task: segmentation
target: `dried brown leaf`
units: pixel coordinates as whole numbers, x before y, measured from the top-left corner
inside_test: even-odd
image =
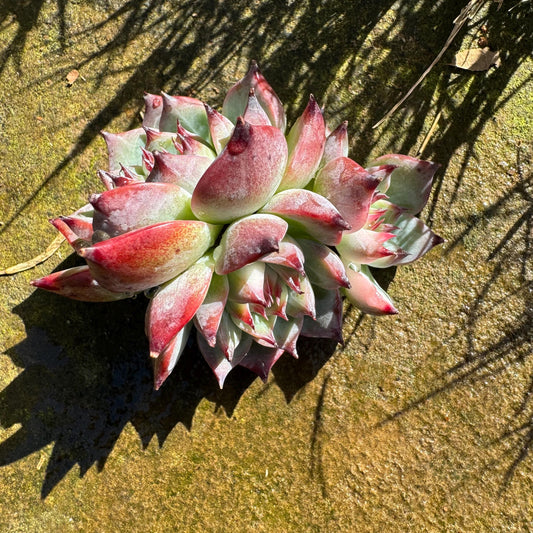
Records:
[[[67,74],[66,79],[69,86],[71,85],[78,79],[79,75],[79,71],[75,69],[73,69]]]
[[[493,65],[497,67],[500,65],[499,51],[492,51],[487,47],[482,49],[478,48],[463,50],[456,53],[451,65],[463,69],[473,71],[486,71]]]
[[[59,248],[65,239],[63,235],[58,235],[42,253],[26,262],[21,263],[4,269],[0,269],[0,276],[6,276],[15,274],[27,270],[31,269],[50,258]]]

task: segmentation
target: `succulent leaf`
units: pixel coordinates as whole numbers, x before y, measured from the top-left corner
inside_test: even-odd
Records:
[[[271,126],[254,126],[239,119],[230,140],[223,151],[206,171],[197,184],[192,197],[192,210],[198,219],[213,223],[228,223],[238,218],[252,214],[265,204],[279,185],[287,156],[287,148],[285,140],[280,130]]]
[[[140,149],[146,145],[146,134],[144,128],[139,128],[121,133],[116,134],[103,131],[101,133],[107,145],[109,165],[109,171],[114,173],[121,171],[121,165],[136,167],[142,167],[142,153]]]
[[[372,175],[352,160],[346,157],[342,157],[329,161],[319,172],[314,182],[313,190],[326,198],[338,209],[342,216],[351,227],[350,231],[354,232],[363,227],[367,219],[370,206],[373,201],[373,194],[380,182],[379,178]]]
[[[219,245],[214,252],[216,274],[227,274],[253,262],[265,255],[279,250],[281,241],[286,233],[288,225],[286,221],[273,215],[261,214],[255,214],[235,221],[226,228]]]
[[[371,265],[377,267],[405,264],[411,263],[423,256],[435,246],[444,242],[442,238],[436,234],[419,219],[408,213],[402,213],[395,221],[395,229],[392,230],[393,237],[385,243],[385,247],[395,251],[401,250],[403,253],[397,254],[392,263],[382,262],[378,260]]]
[[[286,118],[284,109],[281,102],[272,88],[261,73],[256,63],[252,62],[250,67],[244,78],[239,81],[228,91],[223,104],[223,114],[227,117],[235,124],[238,117],[242,116],[247,105],[250,89],[254,89],[255,95],[261,106],[267,114],[272,125],[284,132],[286,125]]]
[[[186,346],[192,325],[191,322],[181,329],[169,343],[165,349],[154,360],[154,389],[158,390],[170,374],[176,365],[183,351]]]
[[[166,282],[184,271],[201,257],[213,245],[220,228],[203,222],[192,221],[176,221],[159,223],[126,233],[79,250],[79,254],[86,259],[92,274],[99,284],[112,291],[119,292],[139,292]]]
[[[230,120],[220,113],[206,104],[205,105],[206,111],[212,146],[213,146],[217,155],[221,153],[223,149],[226,145],[230,138],[234,127],[234,125]]]
[[[194,316],[203,302],[208,290],[214,267],[214,262],[210,256],[204,256],[180,275],[160,288],[151,300],[146,315],[146,329],[149,339],[151,356],[155,358],[163,351],[172,339]]]
[[[390,249],[383,245],[395,236],[394,233],[374,231],[362,229],[357,232],[343,235],[341,241],[337,246],[338,251],[343,259],[353,263],[362,264],[374,264],[377,260],[385,258],[395,259],[397,254],[398,250]]]
[[[348,137],[347,133],[348,121],[343,121],[333,132],[329,134],[325,141],[324,150],[320,166],[324,166],[331,161],[340,157],[348,157]]]
[[[318,285],[320,288],[333,290],[342,287],[349,288],[349,283],[344,266],[340,258],[331,248],[312,240],[304,239],[298,240],[305,257],[305,269],[306,273],[313,285]]]
[[[252,345],[253,341],[251,337],[244,335],[242,341],[235,347],[231,361],[226,357],[224,352],[218,345],[214,347],[210,346],[200,334],[198,334],[198,344],[201,352],[204,358],[213,371],[220,388],[222,389],[226,378],[232,369],[239,365],[240,361],[244,358]]]
[[[163,107],[163,101],[162,96],[148,93],[145,93],[144,96],[145,107],[143,120],[142,125],[144,127],[148,127],[152,128],[159,129],[161,115]]]
[[[308,316],[304,316],[301,335],[313,338],[328,338],[333,339],[340,343],[343,343],[342,330],[343,308],[341,295],[339,289],[329,290],[325,290],[319,287],[315,287],[314,290],[316,315],[314,319]]]
[[[267,382],[269,373],[272,367],[285,351],[279,348],[271,348],[257,344],[253,344],[246,356],[241,360],[240,365],[250,370],[259,376],[263,382]]]
[[[93,223],[94,230],[102,230],[112,237],[159,222],[190,219],[194,218],[190,206],[191,195],[178,185],[165,183],[142,183],[125,186],[90,196],[90,202],[95,209]]]
[[[325,123],[321,110],[312,94],[304,112],[297,120],[287,136],[288,154],[287,166],[279,190],[296,189],[305,187],[313,177],[321,161],[325,143]]]
[[[76,300],[91,302],[109,302],[132,297],[132,293],[119,293],[110,291],[102,287],[98,283],[92,276],[87,265],[83,265],[50,274],[44,277],[30,282],[34,286]]]
[[[372,167],[386,165],[391,165],[395,167],[390,177],[390,184],[387,189],[381,189],[387,194],[389,201],[403,208],[412,214],[416,214],[420,212],[428,201],[432,185],[433,177],[440,165],[408,156],[396,154],[391,154],[382,156],[370,162],[368,166]]]
[[[262,208],[260,212],[278,215],[289,222],[293,235],[308,235],[328,245],[336,246],[340,241],[343,231],[350,229],[350,225],[345,220],[333,204],[321,195],[305,189],[290,189],[278,193]]]
[[[204,337],[207,342],[210,346],[215,346],[218,332],[223,313],[227,302],[229,291],[229,284],[226,276],[219,276],[214,272],[206,295],[202,303],[196,312],[194,319],[195,325],[197,329]]]
[[[279,249],[266,255],[262,256],[259,260],[266,263],[284,266],[294,269],[301,275],[305,275],[304,263],[305,259],[304,255],[297,241],[286,235],[283,240],[279,244]]]
[[[260,262],[254,262],[228,274],[228,278],[230,283],[230,299],[236,302],[257,304],[264,305],[266,304],[264,293],[264,288],[265,264]]]
[[[212,162],[208,157],[196,155],[180,155],[157,151],[153,153],[154,159],[154,165],[152,170],[146,180],[147,182],[172,183],[180,186],[192,195],[197,183]]]
[[[166,132],[177,132],[177,126],[178,122],[188,131],[199,136],[203,139],[209,139],[209,129],[206,111],[203,102],[194,98],[183,96],[171,96],[162,92],[162,99],[163,105],[159,129]]]
[[[392,301],[388,294],[381,288],[371,273],[370,268],[366,265],[358,265],[351,263],[346,265],[346,271],[351,287],[343,290],[349,301],[365,313],[373,315],[396,314],[398,312],[394,306]]]
[[[247,105],[243,114],[243,119],[251,124],[256,125],[265,125],[272,126],[271,122],[267,114],[260,104],[256,96],[253,88],[251,88],[249,92]]]

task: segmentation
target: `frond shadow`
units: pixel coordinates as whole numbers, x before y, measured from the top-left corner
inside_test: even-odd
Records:
[[[483,221],[512,216],[512,223],[494,248],[488,251],[487,258],[493,266],[491,275],[479,288],[475,297],[463,310],[465,319],[443,344],[454,346],[462,354],[461,359],[436,380],[435,386],[400,410],[390,414],[379,425],[386,424],[425,404],[437,396],[466,384],[487,383],[492,378],[508,371],[516,365],[523,366],[530,363],[533,352],[533,273],[531,269],[533,254],[533,178],[531,172],[531,153],[525,153],[518,147],[516,165],[520,179],[516,185],[476,217],[470,216],[464,221],[465,228],[448,247],[447,254],[451,254],[469,236],[485,230]],[[502,491],[510,484],[521,462],[528,458],[533,448],[533,406],[530,401],[533,388],[533,376],[529,376],[529,383],[522,392],[523,398],[515,412],[509,428],[500,436],[500,441],[513,439],[515,454],[502,481]],[[485,330],[487,320],[501,323],[500,329],[493,331],[490,342],[484,343],[479,340]],[[511,289],[501,289],[509,272],[515,272],[517,281]],[[508,313],[508,301],[513,298],[520,301],[518,311],[513,314]]]

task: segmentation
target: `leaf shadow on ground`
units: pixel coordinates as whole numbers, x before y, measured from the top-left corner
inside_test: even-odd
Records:
[[[116,37],[80,62],[79,69],[105,58],[99,77],[113,76],[115,59],[147,32],[155,32],[158,40],[98,115],[91,117],[67,157],[41,181],[40,188],[21,200],[14,215],[0,229],[2,233],[75,158],[84,152],[99,132],[124,111],[138,105],[143,90],[200,95],[236,57],[244,64],[252,58],[260,60],[264,73],[287,106],[291,123],[304,106],[299,97],[313,91],[337,120],[349,119],[352,138],[352,156],[363,163],[382,133],[371,127],[417,79],[445,41],[461,5],[456,1],[406,1],[387,19],[394,0],[342,1],[294,0],[288,9],[285,1],[243,2],[183,1],[171,13],[163,0],[117,2],[99,1],[109,14],[106,20],[71,37],[68,27],[69,0],[57,0],[62,47],[70,38],[79,41],[109,25],[117,25]],[[225,408],[229,416],[254,377],[244,370],[232,372],[222,393],[191,343],[168,383],[159,393],[154,393],[143,328],[145,303],[141,299],[94,307],[36,292],[15,309],[25,323],[28,338],[8,352],[15,362],[25,369],[0,395],[0,417],[4,426],[22,423],[22,428],[0,445],[0,464],[11,463],[55,441],[42,489],[44,498],[75,464],[79,464],[82,476],[95,462],[102,468],[125,424],[131,421],[145,446],[155,434],[162,443],[176,423],[190,427],[197,405],[204,397]],[[426,126],[426,115],[436,108],[447,109],[447,125],[428,146],[427,156],[445,163],[459,146],[473,147],[486,122],[504,102],[499,98],[526,54],[528,33],[524,9],[520,6],[505,17],[497,15],[494,5],[489,10],[492,31],[504,58],[503,66],[482,79],[458,78],[445,66],[436,67],[421,88],[385,127],[392,129],[408,123],[389,143],[390,151],[409,153]],[[335,349],[327,341],[315,352],[315,343],[304,345],[299,362],[282,357],[272,372],[288,401],[313,378]],[[36,26],[44,1],[1,4],[0,23],[19,24],[14,36],[1,52],[0,76],[10,58],[22,69],[26,35]],[[429,213],[430,219],[440,198],[445,167],[439,176]],[[453,90],[471,82],[468,95],[458,106],[453,97]],[[520,48],[505,50],[508,36],[523,38]],[[194,61],[207,46],[210,57],[200,69]],[[349,88],[350,98],[337,99],[336,87]],[[372,60],[372,48],[386,51]],[[462,170],[472,156],[467,148]],[[461,172],[457,178],[456,191],[461,185]],[[315,419],[320,420],[320,405]]]

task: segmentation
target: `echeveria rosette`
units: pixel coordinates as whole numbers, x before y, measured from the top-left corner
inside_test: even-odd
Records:
[[[146,330],[154,365],[155,389],[159,388],[176,365],[192,328],[196,329],[198,346],[222,388],[227,373],[240,364],[266,380],[273,364],[285,351],[297,358],[297,340],[301,336],[342,340],[343,296],[367,314],[393,314],[397,312],[388,294],[377,284],[370,269],[413,262],[442,240],[416,217],[428,200],[436,164],[401,155],[384,155],[363,168],[348,157],[347,122],[329,134],[320,108],[312,95],[304,111],[285,136],[286,118],[281,102],[254,62],[246,76],[228,91],[221,113],[191,97],[146,94],[143,127],[117,134],[103,133],[109,153],[109,170],[99,172],[105,191],[91,196],[87,205],[69,216],[51,221],[87,264],[48,275],[32,283],[36,286],[70,298],[94,302],[107,302],[127,298],[144,291],[150,300],[146,316]]]

